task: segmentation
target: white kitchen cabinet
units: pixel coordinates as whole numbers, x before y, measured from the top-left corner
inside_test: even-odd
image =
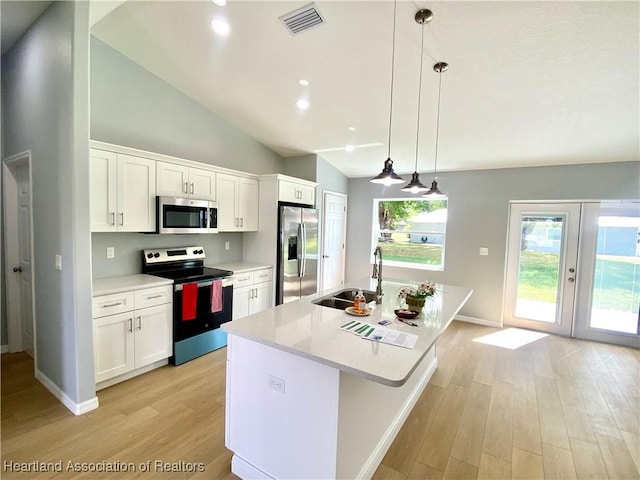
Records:
[[[157,161],[157,195],[161,196],[165,196],[200,199],[213,201],[216,200],[216,172],[167,162],[163,162]]]
[[[243,317],[249,315],[263,311],[273,306],[273,268],[263,268],[263,269],[235,274],[234,279],[233,318],[235,320]]]
[[[93,312],[95,380],[97,384],[114,379],[109,385],[144,372],[144,368],[168,358],[172,355],[173,317],[172,286],[155,287],[93,297]]]
[[[220,232],[229,232],[256,231],[258,228],[258,181],[254,179],[236,176],[222,173],[216,174],[216,184],[218,208],[218,228]]]
[[[279,179],[278,181],[279,201],[297,203],[314,206],[315,204],[315,184],[305,183],[297,181]]]
[[[131,232],[151,232],[156,230],[156,220],[155,216],[156,206],[155,200],[156,194],[156,161],[140,157],[95,149],[90,149],[91,183],[90,205],[91,217],[91,231],[98,232],[124,231]]]

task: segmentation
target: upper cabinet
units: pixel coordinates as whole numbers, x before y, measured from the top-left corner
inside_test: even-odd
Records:
[[[299,181],[292,179],[278,179],[278,199],[279,201],[303,204],[313,206],[315,205],[315,184],[311,182],[307,183],[303,181]]]
[[[156,160],[96,149],[90,149],[91,189],[90,205],[91,217],[91,231],[98,232],[126,231],[131,232],[153,232],[156,228],[155,208],[156,186]]]
[[[258,181],[254,179],[221,173],[217,173],[216,178],[216,184],[218,208],[218,228],[220,232],[247,231],[254,231],[258,230]]]
[[[216,173],[213,171],[185,166],[167,162],[157,161],[157,195],[162,196],[180,197],[207,200],[216,200]]]

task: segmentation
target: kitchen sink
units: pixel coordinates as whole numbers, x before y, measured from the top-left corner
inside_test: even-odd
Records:
[[[345,289],[330,295],[313,301],[312,303],[322,306],[343,310],[348,307],[353,306],[353,301],[359,289]],[[375,292],[363,290],[364,295],[367,303],[375,300]]]

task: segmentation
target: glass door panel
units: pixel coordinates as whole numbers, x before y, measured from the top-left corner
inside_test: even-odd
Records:
[[[634,346],[639,346],[640,262],[640,204],[636,202],[619,202],[586,203],[582,223],[581,272],[577,306],[576,327],[576,335],[582,338]]]
[[[505,289],[504,322],[511,325],[565,335],[571,335],[577,254],[577,243],[579,228],[580,204],[512,204],[511,209],[508,244],[507,267],[507,278]]]

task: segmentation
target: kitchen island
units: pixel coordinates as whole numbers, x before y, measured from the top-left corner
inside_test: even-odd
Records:
[[[233,451],[232,472],[242,478],[370,478],[376,469],[436,368],[435,342],[471,295],[471,289],[438,284],[434,299],[438,310],[415,320],[416,326],[410,326],[395,319],[394,309],[398,308],[397,294],[401,287],[416,284],[408,281],[390,279],[382,283],[384,294],[383,301],[368,317],[356,318],[340,310],[314,304],[314,300],[328,296],[344,288],[327,291],[222,325],[228,334],[226,402],[226,447]],[[417,336],[416,345],[411,349],[364,339],[339,328],[354,319],[377,325],[383,319],[392,320],[388,328]],[[348,284],[353,289],[375,290],[375,280],[365,279]]]

